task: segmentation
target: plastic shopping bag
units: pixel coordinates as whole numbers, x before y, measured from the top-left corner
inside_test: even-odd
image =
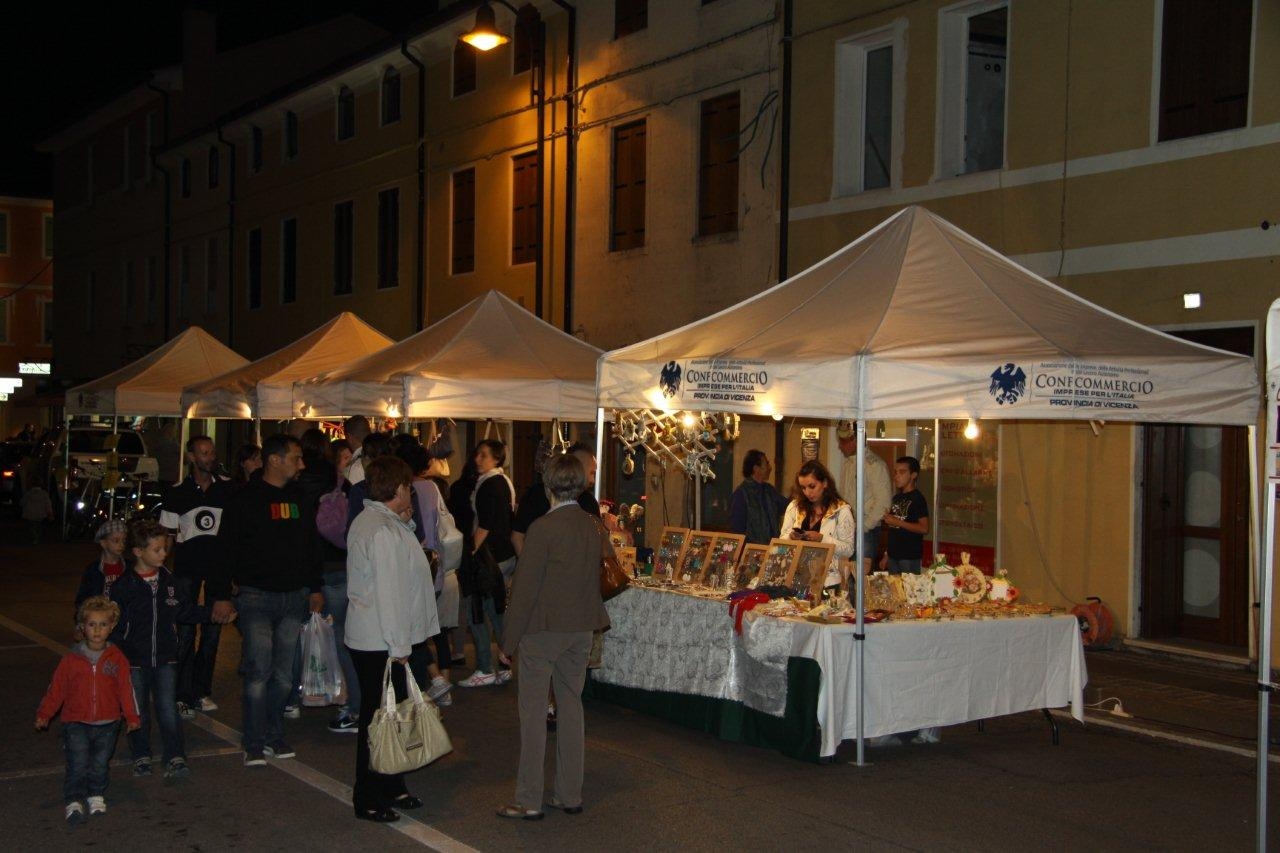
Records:
[[[303,626],[301,639],[303,668],[301,686],[301,701],[304,706],[314,707],[343,704],[346,700],[347,688],[343,677],[331,620],[323,617],[318,613],[312,613],[308,622]]]

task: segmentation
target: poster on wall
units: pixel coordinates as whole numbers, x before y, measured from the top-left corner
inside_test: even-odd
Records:
[[[990,575],[996,567],[997,519],[999,478],[999,425],[990,422],[982,423],[977,438],[965,438],[966,420],[940,420],[938,430],[936,470],[938,478],[937,507],[931,507],[932,523],[937,525],[939,548],[951,565],[959,565],[961,551],[971,553],[971,562]]]

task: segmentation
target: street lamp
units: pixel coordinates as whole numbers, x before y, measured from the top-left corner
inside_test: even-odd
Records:
[[[485,2],[477,8],[475,24],[472,30],[460,36],[461,40],[479,50],[486,52],[508,42],[509,38],[497,29],[495,14],[489,3]]]

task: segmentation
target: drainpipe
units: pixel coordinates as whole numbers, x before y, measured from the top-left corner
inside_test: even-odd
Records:
[[[567,145],[565,162],[566,174],[564,257],[564,293],[563,330],[573,335],[574,279],[574,255],[575,237],[577,148],[578,141],[576,100],[578,83],[577,76],[576,49],[576,8],[565,0],[553,0],[556,5],[567,11],[568,19],[566,50],[566,72],[568,99]]]
[[[227,140],[223,134],[223,124],[217,126],[217,140],[228,149],[228,168],[227,263],[228,294],[227,299],[227,346],[234,350],[234,332],[235,316],[234,312],[235,276],[235,229],[237,196],[236,187],[236,150],[234,142]]]
[[[425,135],[426,129],[425,108],[426,104],[425,89],[425,65],[408,52],[408,40],[402,40],[400,52],[417,69],[418,79],[418,117],[417,166],[417,211],[415,293],[415,331],[421,331],[425,326],[426,293],[425,270],[426,178],[426,158]]]
[[[163,219],[163,272],[162,276],[163,298],[163,340],[167,341],[170,335],[171,245],[171,175],[167,168],[160,164],[157,152],[161,145],[154,145],[150,153],[152,167],[162,175],[164,186]],[[161,144],[168,143],[169,127],[169,95],[167,91],[154,85],[150,79],[147,84],[148,88],[160,94],[162,102]]]
[[[792,40],[794,25],[793,0],[784,0],[783,6],[782,79],[782,125],[780,138],[779,219],[778,273],[779,281],[785,281],[788,276],[790,163],[792,70]]]

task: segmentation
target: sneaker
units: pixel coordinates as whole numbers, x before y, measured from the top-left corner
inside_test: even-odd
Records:
[[[171,759],[168,763],[164,775],[165,779],[176,778],[185,778],[190,775],[190,769],[185,759],[179,756]]]
[[[439,707],[449,707],[454,703],[450,694],[446,693],[435,700],[435,704]]]
[[[190,706],[183,702],[177,702],[177,710],[180,717],[185,720],[192,720],[195,716],[195,710]]]
[[[289,719],[300,719],[301,715],[300,707],[296,705],[286,705],[283,711],[283,717]]]
[[[87,797],[88,813],[91,816],[104,815],[107,810],[104,796],[99,795]]]
[[[264,766],[267,764],[263,751],[251,751],[247,750],[244,754],[244,766],[249,767]]]
[[[496,674],[496,684],[500,685],[505,684],[511,681],[513,674],[511,669],[500,669]]]
[[[65,818],[68,824],[75,825],[85,820],[85,813],[83,805],[79,802],[73,802],[66,805],[65,810]]]
[[[136,777],[144,777],[152,775],[151,758],[140,758],[134,761],[133,768],[133,775]]]
[[[358,719],[348,714],[344,713],[334,718],[328,725],[328,731],[335,733],[344,733],[356,734],[358,731]]]
[[[496,684],[496,676],[492,673],[488,673],[477,670],[468,677],[457,683],[460,686],[469,688],[473,687],[490,686]]]
[[[452,684],[441,676],[437,676],[432,681],[426,694],[428,698],[439,704],[439,699],[448,694],[453,688]]]
[[[213,712],[218,710],[218,705],[212,700],[208,696],[200,698],[197,704],[197,709],[202,712],[207,713]]]
[[[263,753],[266,757],[280,759],[290,759],[296,757],[296,752],[283,741],[279,741],[272,745],[268,745],[264,746]]]

